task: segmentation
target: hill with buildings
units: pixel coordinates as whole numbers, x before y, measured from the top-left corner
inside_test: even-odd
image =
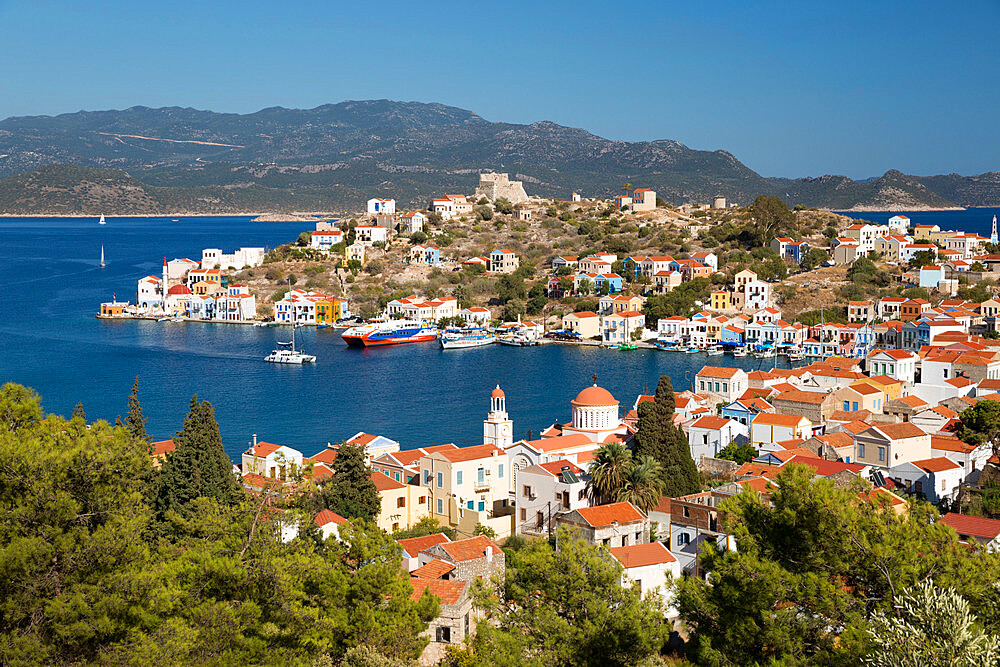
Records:
[[[913,208],[1000,204],[1000,175],[909,177],[893,170],[875,181],[860,182],[841,176],[795,179],[763,178],[728,152],[695,150],[675,141],[629,142],[608,140],[586,131],[549,122],[518,124],[487,121],[473,112],[439,104],[378,100],[345,102],[308,109],[269,108],[250,114],[219,113],[178,107],[79,112],[54,116],[14,117],[0,121],[0,177],[11,177],[56,164],[125,171],[156,201],[184,202],[198,212],[324,209],[356,209],[367,197],[390,195],[406,206],[425,205],[430,193],[473,190],[481,170],[507,171],[523,182],[531,195],[566,198],[572,190],[594,198],[618,194],[626,182],[651,187],[668,203],[704,202],[719,194],[744,205],[760,194],[776,194],[791,204],[836,208]],[[71,181],[78,174],[67,169],[3,183],[7,213],[84,209],[89,201]],[[64,180],[56,190],[14,191],[55,175]],[[131,190],[114,212],[145,212]]]

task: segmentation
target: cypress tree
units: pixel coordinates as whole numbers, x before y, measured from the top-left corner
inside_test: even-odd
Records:
[[[75,419],[79,418],[86,422],[86,415],[83,407],[82,402],[78,402],[74,407],[71,419]]]
[[[363,446],[340,444],[337,455],[332,464],[333,474],[322,490],[322,494],[325,506],[346,518],[354,519],[358,518],[371,521],[377,518],[381,508],[381,499],[376,486],[371,476],[372,471],[365,461]]]
[[[671,379],[667,376],[660,376],[654,400],[643,402],[638,409],[639,418],[633,442],[633,456],[637,459],[647,456],[653,457],[663,467],[663,496],[675,497],[696,492],[700,489],[700,477],[696,465],[691,456],[688,442],[682,431],[674,423],[675,400]]]
[[[196,394],[191,400],[189,412],[185,418],[183,428],[174,437],[176,449],[166,460],[161,468],[156,503],[157,511],[161,514],[168,510],[184,511],[194,499],[201,497],[212,498],[224,505],[233,506],[239,503],[243,496],[241,488],[232,471],[232,464],[222,447],[221,437],[211,404],[206,401],[199,402]]]
[[[140,442],[150,443],[150,439],[145,429],[146,419],[143,414],[141,406],[138,397],[138,376],[136,376],[128,400],[128,414],[125,421],[126,428],[132,437]]]

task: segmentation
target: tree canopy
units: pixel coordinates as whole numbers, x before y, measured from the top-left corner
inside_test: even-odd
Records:
[[[662,493],[667,496],[674,497],[690,494],[700,490],[700,477],[696,465],[691,456],[688,441],[681,429],[674,424],[675,397],[669,376],[663,375],[659,380],[654,400],[641,402],[638,408],[639,418],[633,442],[633,455],[638,458],[651,457],[659,463],[663,480]]]
[[[100,421],[89,424],[43,413],[36,394],[13,384],[0,389],[0,583],[0,664],[332,664],[356,646],[390,659],[413,661],[427,642],[419,635],[438,611],[438,600],[428,594],[415,601],[396,543],[383,532],[363,522],[340,527],[340,540],[318,541],[307,533],[284,544],[278,529],[282,522],[300,521],[310,534],[311,518],[269,506],[269,499],[242,495],[227,504],[212,495],[189,499],[182,512],[168,512],[161,521],[144,494],[144,481],[152,465],[146,446],[123,428]]]
[[[366,462],[363,446],[341,443],[337,450],[337,455],[332,464],[333,475],[311,494],[306,497],[307,506],[312,513],[327,508],[349,519],[360,518],[370,522],[377,517],[381,508],[381,499],[376,486],[371,476],[373,472]]]

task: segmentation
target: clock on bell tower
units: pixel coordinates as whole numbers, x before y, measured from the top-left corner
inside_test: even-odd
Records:
[[[505,394],[498,384],[491,394],[490,403],[490,410],[484,422],[484,444],[491,444],[501,449],[505,449],[513,445],[512,434],[512,422],[509,418],[505,408]]]

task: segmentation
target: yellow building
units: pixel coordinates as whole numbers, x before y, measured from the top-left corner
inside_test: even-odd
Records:
[[[328,298],[315,301],[315,318],[317,323],[335,323],[341,318],[342,310],[342,300],[335,298]]]
[[[389,533],[408,529],[428,514],[428,491],[425,487],[397,482],[381,472],[371,472],[371,478],[375,484],[381,499],[381,507],[377,521],[379,527]]]
[[[735,275],[734,285],[737,291],[742,292],[746,284],[757,280],[757,274],[749,269],[744,269]]]
[[[124,315],[124,309],[128,304],[124,302],[105,302],[101,304],[100,311],[100,315],[103,317],[119,317]]]
[[[201,280],[195,283],[192,287],[192,293],[201,296],[208,295],[210,296],[222,291],[221,285],[217,282],[206,279],[207,280]]]
[[[365,246],[356,243],[347,247],[345,251],[345,256],[344,265],[353,260],[356,260],[364,264],[365,260]]]
[[[886,375],[881,375],[854,382],[851,386],[861,384],[866,384],[875,388],[883,392],[886,402],[900,398],[902,395],[903,382]]]
[[[730,296],[730,292],[723,290],[712,292],[710,306],[712,310],[730,310],[732,307]]]

